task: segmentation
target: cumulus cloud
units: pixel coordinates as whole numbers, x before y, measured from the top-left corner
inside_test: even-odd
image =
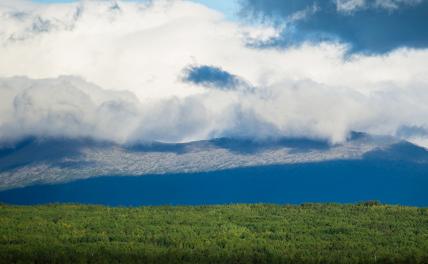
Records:
[[[219,13],[193,2],[160,0],[149,2],[107,1],[83,1],[79,3],[47,5],[18,1],[0,6],[0,32],[0,142],[15,141],[29,136],[46,137],[87,137],[127,144],[148,141],[180,142],[226,136],[259,138],[289,136],[327,139],[334,143],[345,141],[351,130],[379,134],[395,135],[405,138],[418,138],[419,142],[424,142],[425,134],[403,133],[403,127],[416,127],[426,131],[428,127],[428,91],[428,50],[403,48],[381,55],[347,54],[349,46],[332,42],[308,43],[283,49],[269,48],[259,49],[250,44],[255,40],[264,41],[278,32],[270,25],[251,25],[228,21]]]

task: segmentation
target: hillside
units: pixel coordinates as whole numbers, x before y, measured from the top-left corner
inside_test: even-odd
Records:
[[[397,138],[371,135],[360,133],[353,133],[347,142],[333,145],[321,140],[313,140],[302,138],[286,138],[259,140],[250,140],[225,138],[182,143],[163,143],[155,142],[137,145],[120,145],[109,142],[103,142],[86,139],[79,139],[31,138],[10,146],[0,146],[0,190],[4,190],[40,184],[60,183],[89,178],[114,175],[129,176],[180,173],[195,173],[261,166],[301,164],[342,160],[362,160],[403,161],[424,165],[428,164],[428,151],[422,148]]]
[[[382,205],[368,203],[355,205],[321,204],[305,204],[297,206],[257,205],[239,205],[184,207],[146,207],[118,208],[95,206],[67,205],[52,205],[25,207],[4,205],[0,206],[0,257],[3,263],[21,262],[52,263],[74,263],[89,262],[93,263],[116,262],[155,263],[428,263],[428,209],[424,208]]]

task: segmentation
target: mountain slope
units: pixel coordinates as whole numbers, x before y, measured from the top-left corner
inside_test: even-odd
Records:
[[[230,139],[226,138],[178,144],[154,143],[129,146],[123,146],[106,142],[96,142],[91,140],[41,139],[29,139],[13,146],[0,148],[0,189],[7,189],[35,184],[48,183],[58,183],[98,176],[120,175],[133,176],[152,174],[181,173],[190,173],[214,171],[237,168],[285,164],[296,164],[338,160],[380,159],[395,160],[402,160],[419,163],[428,163],[428,152],[410,143],[387,137],[378,137],[354,133],[350,140],[342,144],[332,145],[325,142],[305,139],[284,139],[259,141]]]

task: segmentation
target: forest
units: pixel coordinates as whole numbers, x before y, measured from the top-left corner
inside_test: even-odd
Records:
[[[428,209],[393,205],[383,205],[376,202],[365,202],[357,204],[319,204],[311,203],[295,205],[246,204],[207,206],[112,207],[66,204],[23,206],[0,205],[0,263],[7,263],[428,263]]]

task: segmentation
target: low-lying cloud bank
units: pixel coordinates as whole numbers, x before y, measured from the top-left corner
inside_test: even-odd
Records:
[[[428,50],[400,48],[383,55],[347,55],[347,45],[330,42],[308,43],[280,50],[272,48],[256,49],[251,43],[277,37],[278,30],[268,25],[248,25],[225,20],[221,14],[193,2],[160,0],[147,3],[116,1],[86,1],[70,4],[43,5],[22,1],[1,2],[0,8],[0,42],[0,143],[12,142],[28,136],[47,137],[87,137],[127,144],[150,141],[180,142],[226,136],[260,138],[286,136],[306,137],[327,139],[334,143],[346,140],[350,131],[356,131],[399,136],[426,146],[428,135]]]

